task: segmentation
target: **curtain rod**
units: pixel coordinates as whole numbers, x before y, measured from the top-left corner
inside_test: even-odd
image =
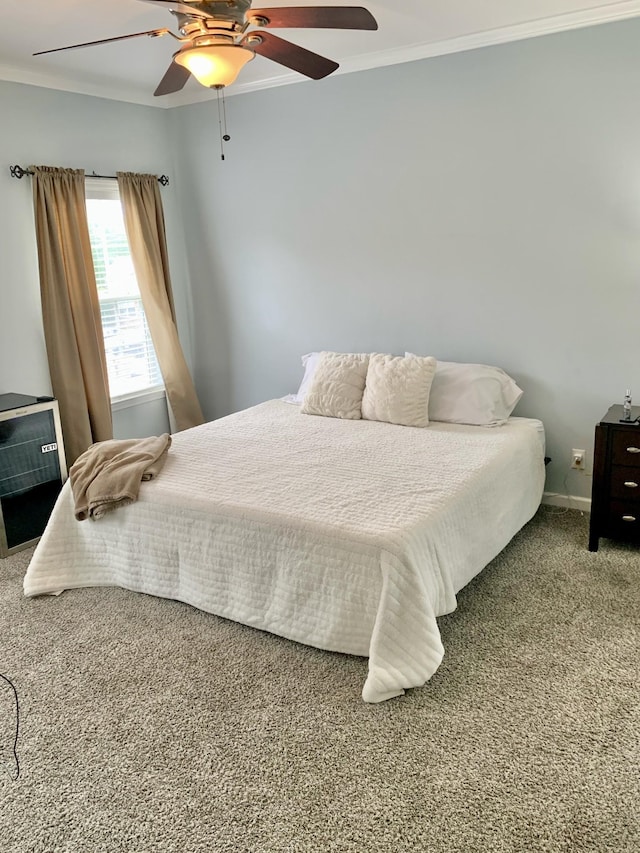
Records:
[[[27,175],[32,175],[35,173],[18,165],[10,166],[10,172],[11,176],[20,179]],[[93,173],[85,175],[85,177],[104,179],[116,179],[117,176],[113,175],[100,175],[93,172]],[[157,179],[162,186],[165,186],[169,184],[169,177],[165,175],[161,175]]]

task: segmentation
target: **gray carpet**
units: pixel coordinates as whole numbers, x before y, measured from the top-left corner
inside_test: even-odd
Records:
[[[0,561],[1,671],[15,682],[20,698],[19,779],[12,781],[13,693],[0,681],[0,850],[4,853],[84,853],[120,851],[250,851],[254,853],[341,851],[424,851],[428,853],[539,851],[640,851],[640,550],[604,540],[597,554],[587,552],[587,517],[545,506],[497,559],[459,595],[458,611],[439,621],[447,656],[429,685],[379,706],[367,706],[359,699],[367,661],[312,649],[201,613],[180,603],[107,588],[70,591],[57,598],[24,599],[20,585],[31,552]]]

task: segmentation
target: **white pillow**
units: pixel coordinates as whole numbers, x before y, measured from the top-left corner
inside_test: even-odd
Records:
[[[301,404],[310,386],[321,354],[320,352],[312,352],[306,354],[301,357],[302,363],[304,370],[303,378],[296,394],[290,400]]]
[[[360,419],[362,398],[365,386],[369,356],[365,354],[322,352],[320,356],[308,390],[304,397],[301,408],[301,413],[348,419]]]
[[[495,426],[504,424],[522,396],[523,392],[506,372],[497,367],[486,365],[438,361],[429,396],[429,419],[433,421],[489,426]]]
[[[490,426],[500,425],[506,422],[524,392],[506,372],[497,367],[481,364],[438,361],[429,396],[429,420],[434,421]],[[305,371],[298,393],[289,399],[293,402],[301,403],[312,380],[320,356],[320,352],[312,352],[301,357]]]
[[[425,427],[429,424],[428,406],[430,389],[436,369],[436,359],[432,357],[407,356],[407,357],[375,353],[370,355],[362,404],[362,418],[406,426]]]

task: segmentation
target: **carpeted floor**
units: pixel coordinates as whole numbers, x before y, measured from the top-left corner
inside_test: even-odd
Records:
[[[69,591],[57,598],[24,599],[21,584],[30,551],[0,561],[0,671],[14,682],[20,697],[19,777],[16,781],[12,751],[15,720],[12,690],[0,679],[0,850],[4,853],[83,853],[127,851],[294,853],[408,851],[431,853],[640,852],[640,550],[603,540],[598,554],[587,552],[587,517],[543,506],[536,517],[460,596],[458,611],[440,621],[446,657],[430,684],[381,705],[368,706],[360,698],[367,661],[312,649],[202,613],[179,603],[108,588]]]

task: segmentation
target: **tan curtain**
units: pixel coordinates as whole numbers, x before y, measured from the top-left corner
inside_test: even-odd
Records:
[[[59,404],[66,456],[69,466],[93,443],[113,438],[109,388],[98,297],[86,213],[84,174],[82,170],[61,169],[49,167],[32,167],[34,203],[44,330],[53,392]]]
[[[118,182],[128,240],[150,332],[163,378],[173,422],[178,431],[201,424],[204,420],[191,377],[178,336],[170,278],[162,202],[156,176],[117,172]]]

